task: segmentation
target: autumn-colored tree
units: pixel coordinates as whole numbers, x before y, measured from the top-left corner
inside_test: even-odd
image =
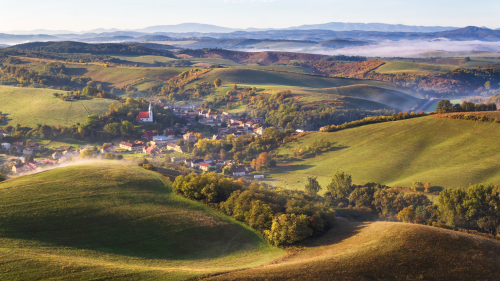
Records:
[[[413,222],[415,219],[415,210],[412,208],[414,207],[406,207],[400,211],[397,216],[399,220],[404,222],[409,223]]]
[[[431,185],[428,181],[424,186],[424,192],[429,193],[431,192]]]
[[[423,192],[425,189],[424,184],[420,181],[413,181],[412,184],[411,189],[416,192]]]
[[[238,88],[236,84],[233,85],[233,90],[237,90]]]
[[[221,81],[218,77],[214,82],[215,87],[218,88],[221,86]]]

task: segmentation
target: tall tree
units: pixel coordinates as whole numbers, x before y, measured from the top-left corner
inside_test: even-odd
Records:
[[[322,188],[319,184],[317,180],[317,177],[309,177],[308,175],[307,180],[307,182],[305,186],[305,191],[307,195],[313,196],[317,195],[317,194]]]
[[[342,171],[337,171],[333,178],[332,179],[331,183],[327,186],[328,191],[330,192],[335,199],[342,200],[346,200],[351,192],[352,186],[352,180],[351,175],[349,175]]]

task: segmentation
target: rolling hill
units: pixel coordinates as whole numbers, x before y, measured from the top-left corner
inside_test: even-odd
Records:
[[[78,123],[83,123],[88,115],[92,114],[103,115],[109,110],[109,106],[114,100],[97,98],[86,100],[64,101],[53,96],[53,93],[67,94],[66,92],[57,90],[30,88],[25,88],[5,86],[0,86],[0,112],[7,115],[7,123],[0,123],[0,125],[5,125],[9,124],[15,126],[16,124],[34,126],[38,124],[69,126]]]
[[[281,257],[284,252],[267,244],[262,236],[242,224],[199,203],[185,199],[172,193],[169,183],[160,175],[135,166],[114,162],[88,162],[9,180],[0,184],[0,268],[2,279],[9,280],[69,279],[144,280],[181,280],[213,272],[225,271],[260,265]]]
[[[331,133],[316,132],[283,146],[279,149],[280,155],[291,154],[296,146],[304,147],[325,138],[334,144],[334,148],[315,157],[294,160],[280,164],[266,175],[270,184],[283,187],[286,181],[287,188],[300,189],[304,187],[306,176],[317,176],[320,184],[325,188],[336,171],[342,170],[350,174],[356,182],[375,182],[393,186],[410,186],[412,181],[430,182],[434,186],[449,188],[463,187],[478,183],[500,183],[500,146],[496,140],[500,137],[499,124],[493,123],[479,122],[430,117],[422,117],[413,119],[368,125]]]
[[[496,280],[500,277],[498,267],[500,263],[497,257],[500,253],[500,242],[466,234],[422,225],[386,222],[362,223],[355,223],[339,220],[341,224],[320,238],[306,243],[293,255],[288,256],[275,263],[245,270],[232,272],[207,278],[209,280],[367,280]]]

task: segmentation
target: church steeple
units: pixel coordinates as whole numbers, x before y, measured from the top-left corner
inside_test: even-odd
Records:
[[[153,120],[153,112],[151,103],[150,102],[149,109],[149,119],[151,123]]]

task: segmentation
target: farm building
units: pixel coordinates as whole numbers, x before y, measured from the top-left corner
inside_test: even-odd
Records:
[[[184,135],[183,136],[184,141],[187,141],[185,142],[189,141],[196,142],[196,136],[192,133],[187,133]]]
[[[246,169],[243,167],[239,167],[237,168],[233,168],[232,173],[233,171],[233,176],[239,177],[247,175],[246,174]]]
[[[178,164],[185,161],[187,159],[184,157],[174,157],[173,159],[172,157],[172,162],[176,163],[177,164]]]
[[[121,143],[120,141],[119,147],[126,150],[131,151],[142,151],[145,145],[143,142],[139,142],[137,141],[132,144],[133,143],[130,143],[122,141]]]
[[[56,152],[52,154],[53,159],[57,159],[56,160],[62,157],[63,156],[61,152]]]
[[[254,179],[263,179],[264,177],[264,175],[256,175],[255,174]]]

